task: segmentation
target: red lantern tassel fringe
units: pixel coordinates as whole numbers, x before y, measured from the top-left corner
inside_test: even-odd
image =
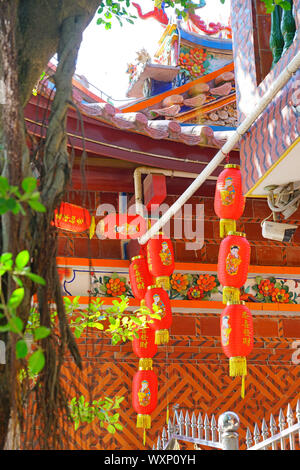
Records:
[[[240,289],[238,288],[228,286],[224,286],[223,289],[222,294],[223,292],[223,304],[228,304],[226,303],[235,304],[239,304],[240,302]]]
[[[137,422],[136,426],[137,428],[150,429],[151,427],[151,415],[143,414],[138,414],[137,417]]]
[[[169,341],[169,332],[167,329],[164,329],[160,330],[156,330],[155,333],[155,344],[159,345],[163,344],[167,344]]]
[[[245,377],[247,374],[247,364],[246,357],[241,356],[237,356],[235,357],[231,357],[229,360],[229,375],[232,377],[241,376],[242,378],[241,397],[244,398],[245,394]]]
[[[220,219],[220,238],[223,238],[228,235],[229,232],[235,232],[236,230],[236,221],[231,219]]]
[[[155,283],[157,287],[160,287],[166,290],[170,290],[170,277],[168,276],[159,276],[155,278]]]

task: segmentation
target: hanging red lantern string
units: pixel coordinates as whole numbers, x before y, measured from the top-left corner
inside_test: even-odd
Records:
[[[136,214],[128,215],[130,214],[114,213],[114,212],[105,216],[99,223],[97,228],[99,235],[111,239],[119,240],[136,239],[142,236],[147,230],[147,223],[145,219],[140,215]]]
[[[149,272],[147,262],[145,256],[139,255],[132,258],[129,268],[129,276],[131,288],[134,297],[140,300],[144,299],[148,286],[153,284],[153,277]]]
[[[155,343],[159,345],[162,344],[167,344],[169,340],[169,333],[168,329],[172,323],[172,314],[169,296],[163,288],[155,286],[149,286],[146,293],[145,298],[145,303],[152,313],[157,313],[162,318],[156,319],[151,318],[151,323],[149,323],[149,327],[155,330]]]
[[[174,270],[174,252],[172,243],[170,239],[161,234],[149,240],[147,244],[147,259],[149,272],[152,274],[156,281],[156,285],[162,287],[167,290],[171,289],[170,288],[170,277]]]
[[[232,302],[239,303],[240,299],[240,289],[245,283],[247,279],[249,263],[250,261],[250,245],[244,233],[238,232],[229,232],[228,236],[221,241],[218,260],[218,278],[223,287],[223,303]]]
[[[94,235],[95,229],[95,221],[94,217],[91,217],[88,210],[79,206],[65,202],[62,202],[58,210],[54,210],[54,225],[58,228],[68,231],[79,233],[88,230],[90,231],[90,239]]]
[[[137,422],[136,424],[137,428],[144,428],[144,445],[145,443],[145,430],[151,428],[151,414],[155,409],[157,405],[158,383],[156,375],[152,369],[144,370],[140,369],[140,370],[136,372],[133,378],[132,391],[132,404],[134,409],[137,414]]]
[[[144,428],[143,438],[144,446],[146,441],[146,429],[151,428],[151,412],[155,409],[157,398],[154,397],[157,396],[157,383],[156,376],[153,380],[153,372],[150,377],[153,389],[151,392],[151,386],[148,386],[149,390],[143,390],[144,385],[143,380],[149,380],[147,379],[143,379],[140,385],[134,382],[141,380],[137,378],[134,379],[133,394],[134,409],[138,413],[137,420],[137,428]],[[153,358],[157,351],[157,346],[155,343],[155,331],[148,327],[137,330],[137,336],[133,337],[132,345],[133,351],[139,359],[139,371],[148,371],[152,372]],[[147,399],[149,399],[149,405],[151,405],[150,410],[147,403]],[[154,394],[152,397],[153,403],[151,400],[151,393]],[[143,397],[143,393],[148,396]],[[140,377],[140,373],[137,377]]]
[[[243,304],[231,304],[229,303],[222,312],[220,321],[221,335],[221,342],[224,353],[229,359],[229,374],[231,377],[242,376],[242,382],[241,395],[244,399],[245,385],[245,377],[247,374],[247,363],[246,358],[251,352],[253,348],[253,322],[250,310]]]
[[[220,219],[220,237],[222,238],[227,235],[229,231],[236,231],[236,221],[240,218],[243,213],[245,205],[245,198],[242,192],[242,181],[240,167],[239,165],[231,164],[227,164],[218,177],[216,185],[214,204],[214,208],[215,212]]]
[[[139,368],[142,368],[143,370],[152,369],[152,360],[153,356],[157,353],[157,346],[155,343],[155,331],[148,327],[137,330],[138,337],[134,336],[132,341],[132,345],[133,351],[136,356],[140,358],[139,364]]]

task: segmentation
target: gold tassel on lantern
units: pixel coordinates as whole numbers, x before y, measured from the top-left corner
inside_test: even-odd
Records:
[[[151,358],[140,358],[139,361],[139,370],[151,370],[153,369],[152,364],[153,366],[153,362]]]
[[[143,414],[138,414],[137,417],[137,422],[136,427],[139,428],[150,429],[151,427],[151,415]]]
[[[220,219],[220,238],[223,238],[228,235],[228,233],[232,231],[235,232],[236,230],[236,221],[232,219]]]
[[[170,290],[170,280],[169,276],[160,276],[155,278],[155,282],[157,287],[160,287],[166,290]]]
[[[235,357],[231,357],[229,360],[229,374],[231,377],[242,376],[241,397],[244,398],[245,394],[245,377],[247,374],[247,364],[246,357],[241,356],[237,356]]]
[[[166,344],[169,342],[169,333],[168,329],[163,329],[161,330],[156,330],[155,335],[155,344],[159,345]]]
[[[224,286],[223,289],[223,304],[229,304],[227,303],[234,304],[239,304],[240,302],[240,289],[238,288],[228,286]]]

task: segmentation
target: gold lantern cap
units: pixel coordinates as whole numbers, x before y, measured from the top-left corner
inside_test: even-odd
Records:
[[[159,287],[156,285],[151,285],[147,287],[147,289],[151,289]]]
[[[145,258],[143,255],[138,255],[136,256],[135,256],[131,258],[131,262],[135,260]]]
[[[234,231],[231,231],[227,233],[228,236],[231,235],[243,237],[246,237],[246,233]]]
[[[240,169],[240,165],[236,164],[227,164],[223,167],[227,169],[228,168]]]

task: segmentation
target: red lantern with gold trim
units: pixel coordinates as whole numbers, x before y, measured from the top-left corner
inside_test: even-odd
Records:
[[[215,212],[220,219],[220,237],[222,238],[227,235],[229,231],[236,231],[236,221],[240,218],[243,213],[245,205],[245,198],[242,192],[242,179],[239,165],[227,164],[224,169],[220,174],[217,181],[215,194],[214,205]]]
[[[110,213],[106,216],[98,223],[97,228],[97,235],[102,237],[112,239],[122,240],[129,239],[136,239],[142,236],[146,232],[147,228],[147,222],[142,216],[137,214],[135,215]]]
[[[171,240],[163,235],[159,235],[153,238],[148,241],[147,246],[147,259],[149,271],[155,278],[157,285],[163,287],[167,290],[171,289],[170,288],[170,280],[169,278],[172,274],[174,270],[174,255],[173,246]]]
[[[155,409],[157,405],[158,383],[156,375],[153,370],[140,370],[135,373],[133,380],[132,389],[132,404],[135,411],[138,415],[137,418],[137,422],[136,426],[139,428],[150,429],[151,425],[151,414]]]
[[[94,223],[94,218],[91,217],[88,210],[79,206],[65,202],[62,202],[58,210],[55,210],[54,215],[54,225],[59,228],[65,230],[78,233],[83,232],[91,228]]]
[[[167,293],[163,288],[155,286],[149,286],[146,293],[145,298],[145,303],[148,308],[154,313],[158,313],[161,318],[159,319],[151,318],[152,323],[149,323],[149,327],[155,330],[155,344],[164,344],[168,343],[169,339],[169,333],[168,329],[172,323],[172,313],[170,301],[169,297]],[[159,309],[157,311],[156,307]]]
[[[251,352],[253,348],[253,322],[250,310],[243,304],[228,304],[223,311],[220,318],[221,340],[222,347],[225,354],[229,359],[230,371],[230,376],[243,376],[242,391],[242,397],[244,397],[244,378],[247,373],[247,365],[246,358]]]
[[[249,263],[250,263],[250,245],[244,233],[238,232],[229,232],[228,236],[222,240],[219,251],[218,264],[218,278],[223,287],[223,303],[232,302],[239,303],[240,299],[240,289],[245,283],[247,279]]]
[[[142,328],[137,331],[138,337],[133,336],[132,345],[133,351],[136,356],[140,358],[139,367],[143,369],[152,368],[152,362],[151,358],[157,353],[157,346],[155,343],[155,331],[148,327],[146,328]]]
[[[134,297],[141,300],[144,299],[148,286],[153,284],[153,278],[148,269],[148,265],[145,256],[139,255],[132,258],[129,268],[129,276],[131,288]]]

